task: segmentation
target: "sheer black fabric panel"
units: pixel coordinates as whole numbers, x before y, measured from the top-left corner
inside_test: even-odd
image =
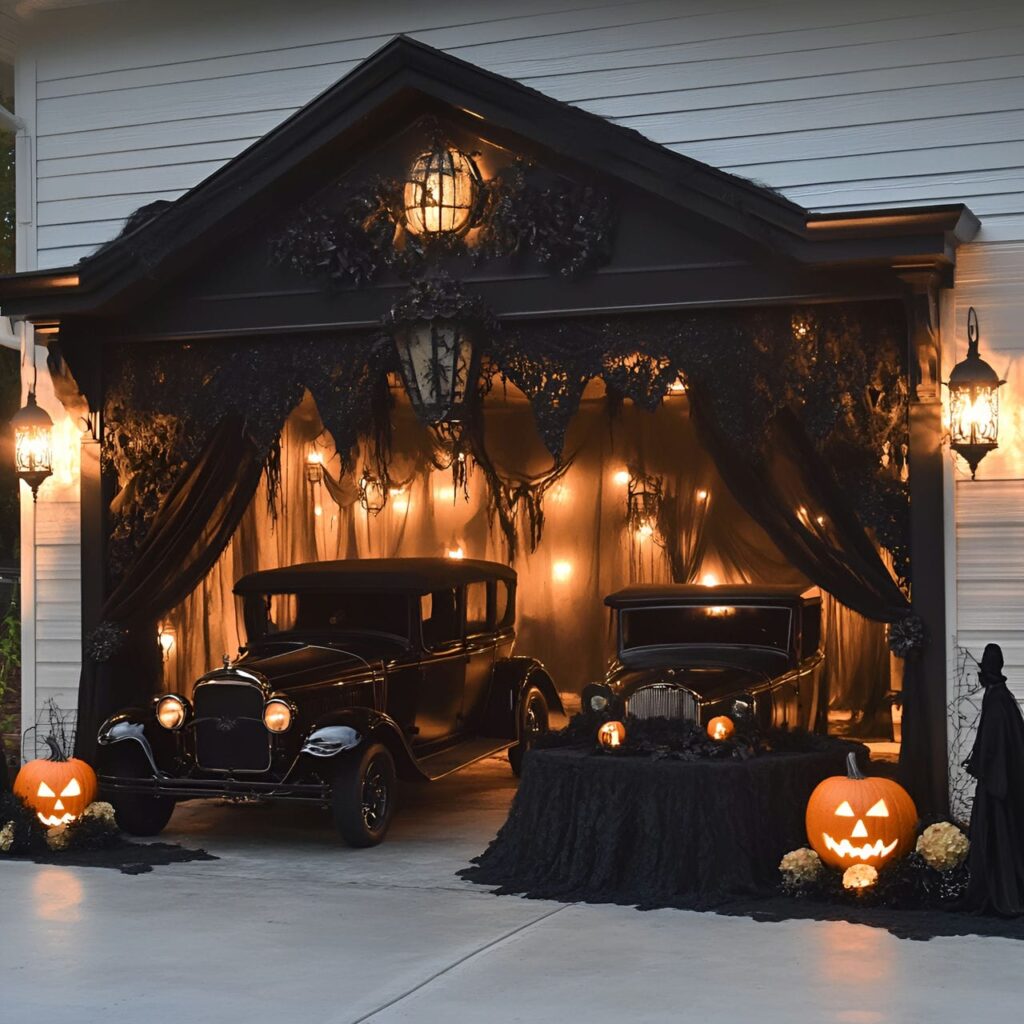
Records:
[[[121,706],[141,702],[154,693],[161,679],[162,657],[157,640],[157,625],[162,616],[181,601],[202,581],[229,541],[251,501],[262,472],[262,463],[240,417],[232,416],[222,421],[209,437],[199,454],[177,479],[158,512],[132,565],[105,603],[101,619],[119,624],[126,632],[124,643],[109,661],[101,662],[85,657],[80,685],[76,752],[88,760],[95,754],[95,733],[105,717]]]

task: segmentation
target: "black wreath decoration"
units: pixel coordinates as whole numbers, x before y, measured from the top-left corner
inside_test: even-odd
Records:
[[[117,654],[123,646],[127,636],[125,629],[115,622],[105,621],[97,625],[88,635],[85,642],[85,654],[93,661],[99,663],[107,662]]]
[[[920,617],[911,614],[889,625],[888,643],[890,651],[901,659],[905,659],[921,651],[927,642],[927,633],[925,624]]]

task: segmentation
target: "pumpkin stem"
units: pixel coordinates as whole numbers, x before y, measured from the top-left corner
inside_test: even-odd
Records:
[[[847,778],[855,780],[864,780],[865,776],[860,769],[857,761],[855,753],[851,752],[847,754]]]
[[[58,743],[53,734],[46,736],[45,741],[50,749],[50,755],[49,760],[53,762],[67,762],[67,756]]]

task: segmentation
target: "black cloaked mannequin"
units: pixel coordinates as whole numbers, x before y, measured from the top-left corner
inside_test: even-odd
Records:
[[[987,644],[981,660],[979,678],[985,691],[975,744],[964,767],[977,781],[970,825],[969,882],[964,907],[972,912],[1014,916],[1024,914],[1024,716],[1002,673],[1003,655],[999,645]]]

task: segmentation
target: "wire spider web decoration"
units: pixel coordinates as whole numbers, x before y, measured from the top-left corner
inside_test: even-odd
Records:
[[[50,698],[37,712],[35,725],[28,728],[23,734],[21,748],[23,762],[39,758],[50,758],[51,750],[46,741],[47,737],[52,736],[62,751],[70,758],[73,754],[77,723],[77,709],[61,709],[54,699]]]
[[[963,828],[969,822],[974,795],[975,781],[964,769],[963,764],[969,756],[974,743],[982,705],[983,689],[977,679],[978,661],[967,649],[954,644],[955,664],[953,694],[947,706],[947,715],[950,731],[949,762],[949,796],[951,817]]]

